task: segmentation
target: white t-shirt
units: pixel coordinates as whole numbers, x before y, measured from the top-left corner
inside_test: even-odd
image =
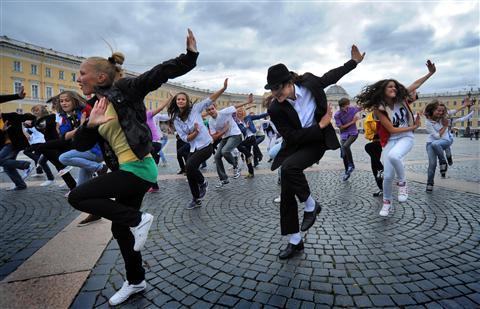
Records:
[[[398,128],[404,128],[409,127],[409,121],[410,113],[405,107],[402,103],[394,103],[392,122],[393,127]],[[408,136],[414,137],[413,131],[409,131],[407,132],[391,134],[389,139],[396,139]]]
[[[228,122],[230,126],[229,129],[221,138],[226,138],[232,136],[241,134],[241,132],[233,118],[232,114],[236,112],[236,108],[234,106],[230,106],[221,110],[217,112],[217,117],[215,118],[211,117],[209,120],[209,124],[210,134],[214,134],[219,131],[223,130],[223,129]]]

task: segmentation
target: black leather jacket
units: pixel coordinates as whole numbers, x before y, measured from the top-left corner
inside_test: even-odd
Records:
[[[188,51],[186,54],[182,54],[176,58],[164,62],[156,66],[150,70],[134,78],[123,78],[117,81],[111,87],[100,87],[96,88],[96,94],[107,97],[109,101],[113,106],[117,114],[120,125],[125,134],[128,143],[133,152],[139,159],[143,159],[151,150],[151,132],[146,122],[146,109],[143,101],[146,95],[150,92],[155,90],[168,80],[185,74],[194,68],[199,54]],[[118,169],[118,161],[108,142],[103,139],[98,132],[98,127],[92,128],[87,128],[86,121],[76,132],[72,143],[74,148],[80,151],[86,151],[93,147],[94,144],[98,142],[102,150],[105,162],[110,169],[114,170]]]

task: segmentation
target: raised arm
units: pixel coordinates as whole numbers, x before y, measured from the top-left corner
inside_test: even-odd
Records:
[[[224,93],[228,86],[228,79],[227,77],[224,81],[224,84],[222,88],[212,94],[209,98],[213,101],[215,101]]]
[[[21,99],[25,98],[26,94],[22,85],[18,93],[17,94],[7,95],[0,95],[0,103],[8,102],[9,101]]]
[[[253,95],[254,94],[250,93],[247,98],[247,101],[242,103],[234,104],[235,108],[239,108],[249,104],[253,104],[254,100],[253,102]]]
[[[160,103],[158,107],[157,108],[152,110],[152,116],[154,116],[164,109],[170,103],[173,96],[172,95],[169,91],[168,94],[168,98]]]
[[[448,111],[448,114],[451,115],[455,114],[460,111],[468,107],[472,106],[472,103],[470,98],[468,96],[466,99],[465,97],[464,103],[460,108],[453,110]]]
[[[176,58],[168,60],[158,65],[137,77],[128,79],[127,78],[117,81],[118,85],[122,85],[122,83],[128,83],[128,87],[131,87],[138,91],[141,95],[145,96],[150,92],[155,90],[168,80],[185,74],[194,68],[199,54],[197,50],[195,38],[192,31],[189,28],[186,42],[187,54],[182,54]]]
[[[417,112],[417,116],[415,119],[415,123],[413,126],[402,128],[398,128],[394,127],[392,123],[384,113],[380,111],[376,110],[375,112],[374,110],[375,115],[379,120],[383,127],[391,134],[402,133],[416,130],[420,125],[420,117],[418,113]]]
[[[428,73],[420,78],[418,79],[409,86],[407,88],[408,93],[409,93],[417,89],[428,79],[436,72],[436,68],[434,63],[433,63],[429,60],[428,59],[426,65],[428,69]]]

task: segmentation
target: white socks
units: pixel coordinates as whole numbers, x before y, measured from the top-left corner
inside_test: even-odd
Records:
[[[302,239],[301,234],[299,231],[298,233],[290,234],[289,244],[290,243],[296,245],[298,245]]]
[[[304,211],[306,212],[310,212],[314,211],[315,207],[315,201],[312,197],[311,194],[305,202],[305,206]]]

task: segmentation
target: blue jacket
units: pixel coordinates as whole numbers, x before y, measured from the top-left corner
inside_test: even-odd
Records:
[[[76,112],[76,118],[72,119],[68,117],[66,113],[61,113],[60,115],[62,119],[62,121],[59,127],[60,134],[64,139],[65,134],[70,131],[71,131],[80,126],[80,122],[82,115],[82,109],[78,109],[74,112]],[[93,153],[98,156],[102,156],[102,152],[98,143],[97,143],[89,150]]]
[[[261,113],[263,114],[253,115],[248,115],[244,117],[243,122],[246,124],[237,123],[245,138],[247,135],[247,130],[249,130],[254,134],[255,134],[257,130],[253,122],[254,120],[258,120],[264,118],[268,116],[268,113]]]

